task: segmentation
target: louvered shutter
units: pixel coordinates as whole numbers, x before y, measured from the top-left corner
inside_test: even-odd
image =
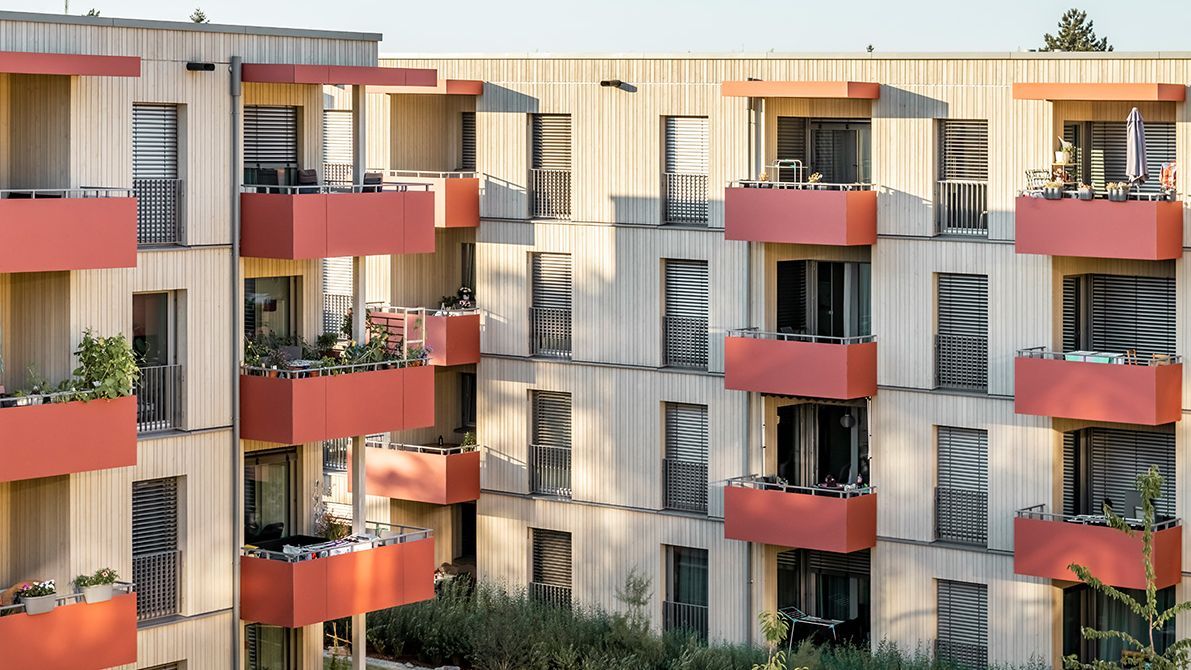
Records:
[[[571,170],[571,115],[553,114],[535,114],[532,118],[532,168],[542,170]]]
[[[1127,159],[1127,126],[1124,121],[1114,122],[1090,122],[1091,138],[1091,151],[1088,157],[1092,185],[1098,189],[1103,189],[1106,183],[1127,181],[1126,169]],[[1146,147],[1148,179],[1140,188],[1141,192],[1156,193],[1161,191],[1159,179],[1162,163],[1176,161],[1175,126],[1172,122],[1145,123],[1145,143]]]
[[[937,653],[940,658],[954,663],[964,668],[982,669],[987,667],[987,642],[988,624],[987,585],[945,580],[937,580]]]
[[[1081,122],[1064,122],[1063,141],[1070,143],[1073,147],[1072,159],[1074,172],[1069,176],[1082,182],[1088,180],[1086,163],[1087,153],[1084,140],[1085,132],[1085,124]]]
[[[352,258],[348,257],[322,258],[323,308],[323,332],[334,333],[340,332],[344,317],[353,305],[354,297]]]
[[[178,179],[178,162],[177,107],[172,105],[153,105],[135,104],[133,108],[133,179]]]
[[[806,316],[807,308],[807,261],[777,261],[777,292],[776,325],[778,332],[789,333],[805,333],[807,329]]]
[[[244,163],[246,167],[296,167],[298,162],[298,114],[297,107],[245,106],[243,122]]]
[[[353,184],[354,161],[353,134],[353,114],[351,110],[323,110],[323,178],[327,183],[344,184]]]
[[[988,122],[981,120],[961,120],[945,119],[940,121],[939,166],[939,176],[940,180],[988,181]]]
[[[806,160],[806,119],[801,117],[790,117],[778,116],[777,121],[777,160],[800,160],[805,166]],[[780,169],[777,179],[783,182],[805,181],[806,175],[798,175],[794,169]]]
[[[708,350],[708,266],[706,261],[698,261],[666,259],[664,263],[665,326],[665,364],[671,366],[705,368],[707,364]]]
[[[534,528],[532,532],[532,564],[533,581],[542,584],[569,589],[572,585],[572,564],[571,533]]]
[[[476,117],[475,112],[461,112],[460,123],[460,163],[459,170],[464,171],[476,171]]]
[[[1104,499],[1112,500],[1114,511],[1123,516],[1139,517],[1134,508],[1140,506],[1141,500],[1135,486],[1137,476],[1145,473],[1151,465],[1156,465],[1164,480],[1163,497],[1155,501],[1156,512],[1161,515],[1175,516],[1176,481],[1175,458],[1175,436],[1171,433],[1165,433],[1099,428],[1089,428],[1088,432],[1090,469],[1089,480],[1091,507],[1088,513],[1099,513]]]
[[[1097,351],[1122,353],[1134,348],[1140,357],[1148,357],[1152,354],[1170,354],[1176,351],[1176,287],[1174,278],[1137,277],[1110,275],[1092,275],[1090,284],[1091,296],[1091,320],[1090,347]]]
[[[987,351],[988,305],[987,277],[983,275],[938,274],[938,331],[936,347],[936,384],[941,387],[981,390],[987,388],[987,375],[988,355]]]
[[[708,219],[708,207],[707,186],[709,131],[707,117],[664,117],[664,170],[665,174],[664,219],[666,223],[692,224],[697,225],[706,223]]]
[[[132,536],[133,580],[137,586],[137,601],[138,617],[143,620],[174,614],[178,608],[178,584],[180,573],[178,545],[178,487],[176,478],[158,479],[134,482],[132,490]]]
[[[1081,277],[1075,276],[1063,277],[1062,334],[1063,342],[1062,346],[1064,351],[1073,351],[1081,349],[1081,324],[1080,291]]]
[[[936,535],[939,540],[984,545],[987,539],[987,431],[974,429],[940,426],[937,430],[938,467],[936,497]]]
[[[869,549],[850,553],[840,553],[821,551],[807,551],[807,562],[809,569],[822,573],[829,573],[841,575],[869,575],[871,559]]]
[[[1073,431],[1063,433],[1063,461],[1062,465],[1063,477],[1062,491],[1063,495],[1063,514],[1070,515],[1077,515],[1080,511],[1081,502],[1078,497],[1080,472],[1079,461],[1079,434]]]
[[[534,391],[531,396],[532,406],[532,424],[530,466],[531,491],[538,493],[570,497],[571,493],[572,404],[571,394],[549,391]]]
[[[666,508],[700,512],[707,510],[708,419],[706,406],[680,403],[666,403],[665,408],[665,421],[664,502]]]
[[[533,307],[570,310],[572,302],[572,259],[570,254],[539,253],[532,256]]]

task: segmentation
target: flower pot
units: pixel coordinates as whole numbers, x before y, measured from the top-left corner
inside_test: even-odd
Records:
[[[27,614],[32,615],[46,614],[54,610],[57,606],[58,594],[51,594],[51,595],[31,597],[27,596],[21,598],[21,602],[24,606]]]
[[[1108,199],[1113,202],[1125,202],[1127,199],[1127,191],[1119,189],[1108,190]]]
[[[1063,196],[1063,192],[1061,188],[1048,187],[1043,188],[1043,195],[1046,200],[1060,200]]]
[[[110,601],[113,595],[113,584],[102,584],[84,587],[82,590],[84,601],[88,604],[100,603]]]
[[[1089,201],[1093,200],[1094,196],[1094,191],[1087,189],[1082,189],[1078,191],[1078,200]]]

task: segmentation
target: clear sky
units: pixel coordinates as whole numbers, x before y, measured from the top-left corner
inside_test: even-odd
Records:
[[[1108,36],[1117,51],[1191,50],[1191,0],[983,0],[979,2],[957,0],[549,0],[70,0],[70,13],[80,14],[95,6],[106,17],[185,20],[197,3],[215,23],[351,30],[384,33],[381,53],[440,52],[768,52],[830,52],[861,51],[870,43],[879,51],[1002,51],[1039,47],[1042,33],[1054,30],[1061,13],[1074,3],[1088,12],[1099,35]],[[0,0],[5,9],[62,13],[64,0]]]

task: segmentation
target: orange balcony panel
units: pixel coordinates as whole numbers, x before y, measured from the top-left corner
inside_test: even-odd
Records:
[[[0,198],[0,272],[34,272],[135,267],[137,244],[137,201],[133,197],[91,198],[39,198],[28,199]]]
[[[1131,536],[1110,527],[1067,522],[1060,519],[1019,517],[1014,519],[1014,566],[1016,574],[1077,582],[1078,578],[1068,567],[1072,562],[1086,567],[1101,581],[1118,588],[1144,589],[1146,585],[1140,532]],[[1182,527],[1178,525],[1155,531],[1153,557],[1157,588],[1164,588],[1179,583],[1181,577]]]
[[[435,194],[430,191],[406,191],[404,205],[404,248],[402,253],[433,253],[435,249]]]
[[[442,188],[435,187],[436,199],[441,199],[441,208],[436,201],[437,227],[452,228],[474,228],[479,226],[479,178],[443,178]]]
[[[1016,249],[1018,253],[1117,259],[1167,260],[1181,258],[1183,243],[1183,207],[1181,202],[1157,201],[1141,201],[1113,202],[1106,200],[1083,201],[1076,199],[1049,200],[1019,195],[1016,201]]]
[[[835,344],[734,336],[725,339],[725,387],[729,389],[783,395],[839,399],[854,399],[875,395],[877,390],[876,375],[877,343],[871,341],[852,344]]]
[[[369,448],[366,457],[366,490],[369,495],[378,495],[393,499],[445,505],[478,500],[480,493],[480,454],[477,450],[461,451],[457,448],[445,448],[427,447],[425,451],[418,451],[417,447],[391,448]],[[350,464],[349,460],[349,492],[351,489]]]
[[[876,240],[876,190],[855,190],[851,191],[774,188],[728,187],[725,196],[725,239],[745,241],[846,246],[875,244]]]
[[[141,59],[136,56],[112,56],[76,54],[20,52],[0,52],[0,73],[78,76],[103,76],[140,77]]]
[[[721,85],[721,94],[725,97],[811,98],[846,99],[878,99],[880,95],[880,84],[869,82],[839,81],[749,81],[724,81]]]
[[[292,562],[247,556],[241,556],[241,618],[246,621],[293,628],[430,599],[434,596],[433,579],[433,537],[355,551],[322,558]]]
[[[1086,101],[1118,101],[1129,102],[1162,101],[1181,102],[1185,100],[1186,86],[1179,84],[1149,83],[1078,83],[1056,82],[1013,83],[1013,98],[1019,100]]]
[[[434,383],[433,368],[425,366],[295,378],[240,375],[242,438],[292,444],[428,426],[433,424],[434,402]]]
[[[430,350],[430,363],[436,366],[447,366],[480,363],[480,315],[476,313],[465,314],[442,316],[429,315],[425,318],[426,340]]]
[[[801,548],[842,553],[847,553],[874,547],[876,543],[877,493],[856,495],[846,498],[833,495],[814,495],[809,492],[756,488],[750,486],[728,485],[724,491],[724,534],[726,538],[792,548]]]
[[[254,83],[280,83],[322,85],[412,86],[437,87],[437,71],[433,69],[405,68],[370,66],[322,65],[296,64],[267,64],[245,63],[242,67],[242,81]]]
[[[377,193],[329,193],[324,196],[326,204],[325,231],[325,249],[322,257],[338,257],[403,253],[405,249],[405,210],[409,192],[381,192]]]
[[[131,396],[112,400],[95,400],[0,408],[0,477],[0,481],[15,481],[136,465],[137,458],[136,398]]]
[[[0,646],[4,651],[4,667],[44,670],[95,670],[137,663],[137,623],[135,594],[117,594],[107,602],[91,604],[82,603],[61,604],[49,613],[37,615],[20,613],[0,618]]]
[[[1182,363],[1150,366],[1047,359],[1020,356],[1015,359],[1015,411],[1020,414],[1148,425],[1158,425],[1181,420],[1181,409],[1183,368]]]

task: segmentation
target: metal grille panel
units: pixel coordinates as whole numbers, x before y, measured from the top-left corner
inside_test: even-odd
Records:
[[[938,580],[937,604],[938,608],[936,653],[940,658],[954,663],[963,668],[982,669],[987,667],[987,640],[988,622],[986,585],[945,580]]]
[[[936,386],[941,387],[974,390],[986,390],[988,358],[987,347],[988,312],[987,277],[982,275],[940,274],[938,278],[938,333],[936,337]]]
[[[665,284],[664,345],[664,361],[667,366],[699,368],[706,368],[708,360],[708,267],[706,261],[695,261],[666,259],[664,263]]]
[[[133,189],[138,208],[138,243],[144,245],[181,243],[180,210],[182,183],[178,176],[178,130],[177,107],[172,105],[152,105],[134,104],[133,109]]]
[[[697,225],[706,225],[708,221],[708,205],[707,186],[708,180],[707,175],[671,173],[664,174],[664,222],[670,224]]]
[[[183,367],[179,364],[173,365],[149,366],[140,368],[140,376],[134,387],[134,393],[137,399],[137,418],[138,432],[144,433],[171,430],[181,427],[183,406],[182,393],[184,386]]]
[[[705,512],[707,508],[708,470],[708,419],[707,406],[677,403],[666,403],[665,408],[664,506],[669,509],[697,512]]]
[[[144,620],[175,614],[178,610],[178,587],[180,575],[180,552],[178,548],[178,487],[176,478],[158,479],[134,482],[132,490],[132,533],[133,579],[137,586],[137,600],[138,618]]]
[[[138,244],[147,246],[156,245],[181,244],[183,233],[180,216],[183,188],[183,182],[179,179],[151,178],[133,178],[133,195],[137,198]]]
[[[529,190],[530,194],[531,217],[547,219],[569,219],[571,215],[571,172],[566,170],[531,169]]]

